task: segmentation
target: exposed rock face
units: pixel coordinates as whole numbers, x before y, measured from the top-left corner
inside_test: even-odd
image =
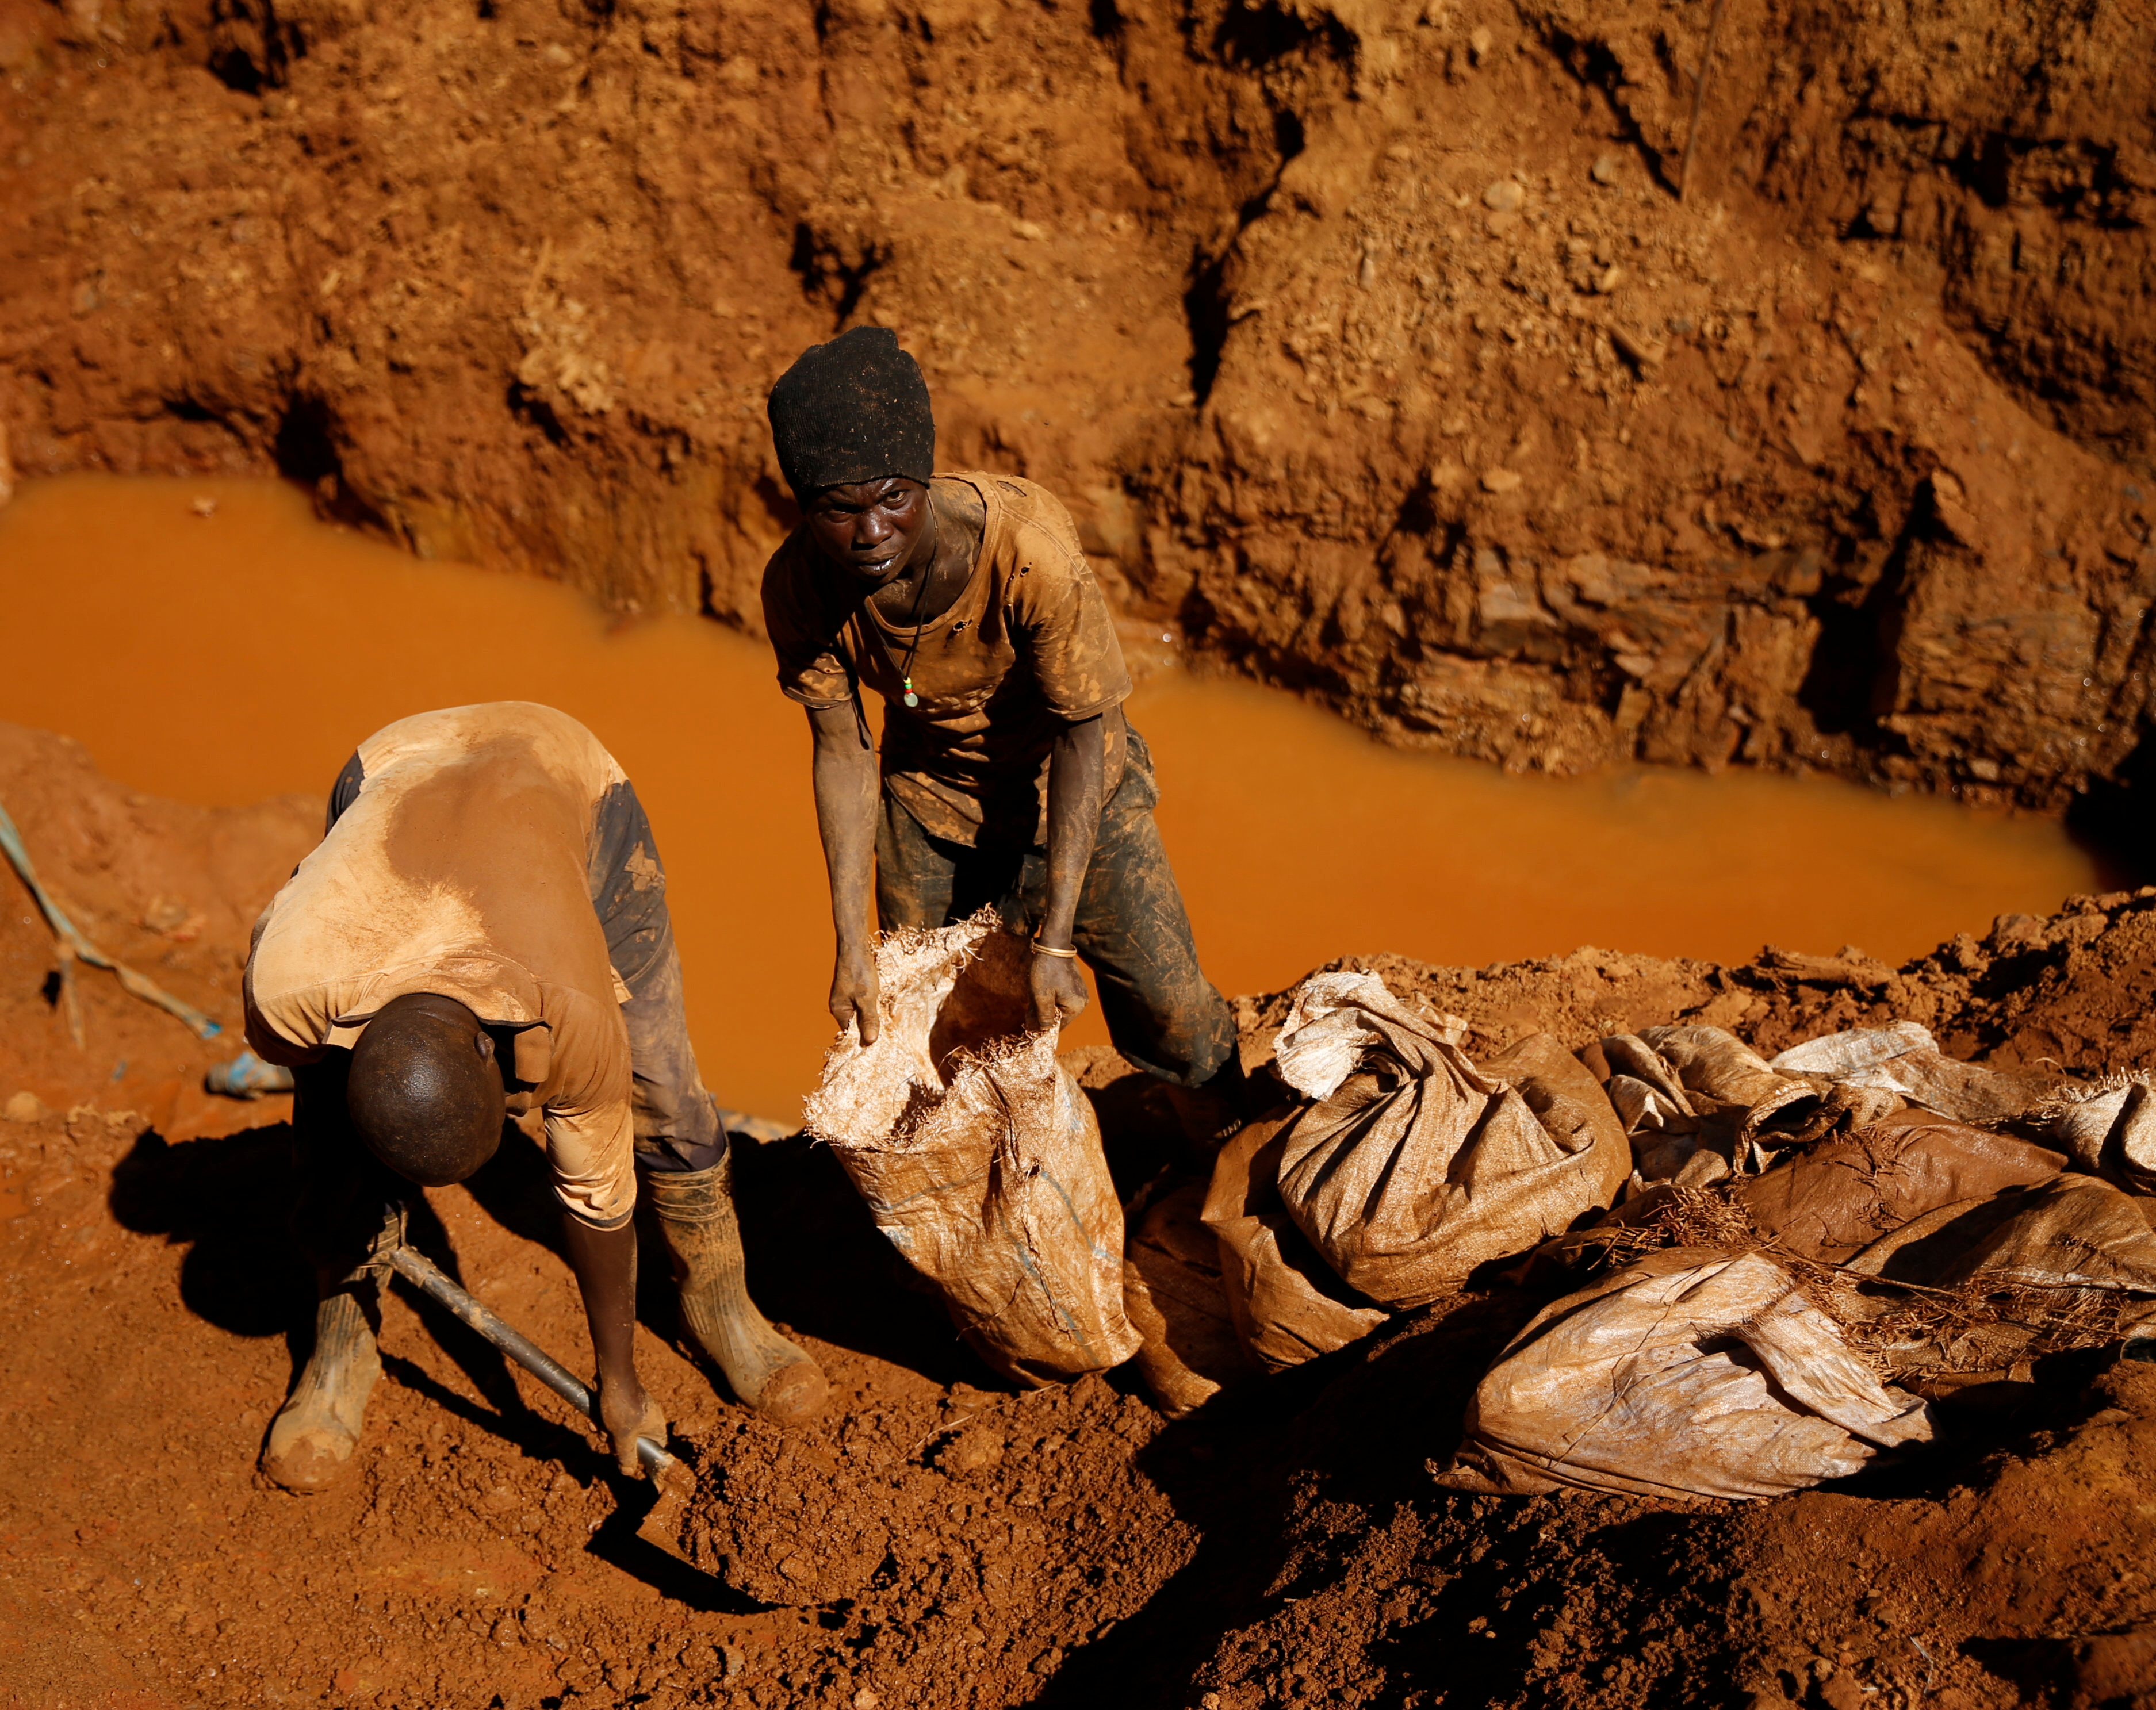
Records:
[[[1691,0],[1345,0],[1288,5],[842,1],[827,7],[269,0],[0,0],[1,413],[18,469],[276,466],[424,552],[521,565],[568,578],[624,609],[695,608],[753,627],[757,571],[792,515],[764,438],[762,393],[800,346],[862,319],[899,327],[937,388],[947,460],[1018,468],[1064,492],[1125,604],[1209,652],[1306,690],[1399,739],[1556,771],[1619,757],[1800,766],[2056,806],[2092,779],[2128,775],[2145,724],[2156,363],[2149,221],[2156,203],[2156,18],[2125,3],[1843,7],[1787,0],[1729,9],[1714,46],[1686,186],[1684,160],[1710,8]]]

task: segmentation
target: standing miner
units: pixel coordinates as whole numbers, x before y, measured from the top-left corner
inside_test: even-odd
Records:
[[[295,1231],[317,1271],[314,1353],[271,1427],[261,1465],[270,1477],[295,1492],[322,1489],[352,1461],[379,1363],[375,1339],[383,1249],[401,1238],[401,1201],[411,1189],[465,1180],[495,1153],[506,1117],[537,1110],[596,1355],[601,1415],[624,1472],[635,1473],[637,1436],[665,1437],[665,1416],[643,1388],[633,1357],[636,1244],[631,1220],[639,1173],[670,1251],[686,1328],[742,1402],[782,1422],[820,1409],[825,1379],[811,1358],[773,1329],[749,1298],[732,1193],[728,1142],[690,1049],[659,852],[635,793],[616,762],[581,724],[544,706],[506,701],[420,714],[391,725],[362,743],[333,786],[326,832],[258,922],[244,983],[248,1043],[262,1058],[293,1067],[297,1084],[294,1123],[300,1185]]]
[[[877,916],[885,929],[947,926],[991,903],[1010,925],[1031,935],[1033,1025],[1043,1030],[1074,1017],[1087,1002],[1078,958],[1093,969],[1111,1040],[1124,1056],[1173,1082],[1233,1091],[1242,1079],[1230,1010],[1200,970],[1188,917],[1151,811],[1158,799],[1149,752],[1121,710],[1132,686],[1109,613],[1063,505],[1035,483],[979,471],[935,475],[932,403],[919,368],[888,329],[863,326],[806,352],[774,386],[767,406],[778,457],[804,516],[767,566],[762,598],[783,691],[806,706],[814,738],[813,783],[837,932],[831,1013],[868,1043],[878,1035],[878,992],[865,908],[873,871]],[[864,683],[885,699],[886,715],[880,767],[860,696]]]

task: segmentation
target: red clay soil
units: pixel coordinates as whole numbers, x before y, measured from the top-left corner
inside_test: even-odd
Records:
[[[254,1459],[304,1348],[307,1283],[285,1231],[291,1162],[280,1101],[217,1108],[182,1086],[222,1052],[85,973],[89,1052],[77,1055],[44,993],[50,941],[13,905],[0,917],[0,1096],[35,1088],[0,1131],[0,1703],[122,1707],[247,1704],[947,1707],[1622,1706],[2105,1704],[2156,1691],[2155,1370],[2097,1353],[2055,1357],[2012,1408],[1963,1419],[1948,1444],[1907,1467],[1781,1501],[1725,1509],[1594,1497],[1473,1497],[1435,1487],[1468,1389],[1534,1300],[1500,1289],[1397,1320],[1368,1342],[1167,1423],[1125,1369],[1041,1394],[1013,1394],[978,1363],[883,1245],[829,1155],[791,1141],[747,1149],[741,1181],[756,1293],[830,1371],[835,1405],[818,1427],[786,1435],[752,1420],[675,1349],[667,1290],[647,1276],[639,1356],[704,1481],[685,1541],[726,1583],[688,1570],[633,1535],[641,1507],[562,1406],[401,1285],[388,1298],[367,1446],[341,1487],[301,1499],[266,1484]],[[2155,1060],[2156,890],[2076,901],[2053,918],[2015,917],[1907,967],[1768,955],[1743,968],[1599,953],[1474,971],[1371,961],[1396,989],[1466,1016],[1479,1054],[1539,1026],[1568,1043],[1684,1017],[1729,1024],[1766,1049],[1851,1022],[1913,1015],[1956,1049],[2009,1064],[2054,1057],[2085,1074]],[[227,1015],[247,917],[316,834],[300,804],[213,814],[129,796],[51,737],[0,730],[0,788],[54,882],[108,946]],[[426,1194],[414,1234],[435,1259],[572,1366],[589,1358],[536,1148],[516,1145],[465,1186]],[[1189,1159],[1171,1109],[1097,1053],[1085,1061],[1125,1186]],[[162,896],[203,915],[198,937],[164,952],[140,920]],[[1246,1050],[1259,1058],[1279,999],[1241,1001]]]
[[[419,552],[536,567],[629,609],[699,609],[753,629],[758,568],[792,516],[764,437],[764,390],[803,345],[863,321],[896,326],[937,389],[947,462],[1018,470],[1061,492],[1116,597],[1193,648],[1305,690],[1395,739],[1560,773],[1619,757],[1807,768],[2059,807],[2090,782],[2133,778],[2156,663],[2142,618],[2155,583],[2156,13],[2132,3],[1645,0],[778,0],[661,6],[642,0],[0,0],[0,423],[20,470],[278,469]]]

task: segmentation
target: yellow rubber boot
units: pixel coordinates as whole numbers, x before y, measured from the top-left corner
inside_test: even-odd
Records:
[[[820,1369],[807,1353],[778,1333],[755,1306],[747,1289],[744,1258],[732,1190],[732,1160],[730,1156],[714,1167],[696,1172],[652,1171],[643,1173],[644,1184],[667,1246],[679,1291],[683,1323],[690,1340],[720,1369],[737,1399],[781,1425],[804,1423],[822,1412],[828,1387]]]

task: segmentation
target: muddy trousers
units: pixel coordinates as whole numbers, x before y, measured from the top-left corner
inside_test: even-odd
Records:
[[[1072,943],[1093,975],[1113,1045],[1128,1060],[1163,1079],[1195,1088],[1225,1076],[1240,1081],[1235,1027],[1229,1005],[1201,970],[1188,918],[1153,816],[1157,796],[1148,752],[1133,730],[1123,780],[1103,812],[1098,839],[1082,885]],[[1007,923],[1029,934],[1042,919],[1048,862],[1044,848],[973,848],[932,837],[886,790],[877,838],[877,907],[884,929],[942,927],[963,920],[991,904]]]
[[[596,819],[588,879],[593,901],[606,934],[610,962],[631,995],[621,1004],[632,1060],[632,1106],[638,1167],[644,1171],[690,1172],[711,1168],[726,1158],[727,1140],[716,1107],[701,1079],[687,1029],[682,971],[665,899],[665,877],[654,836],[631,784],[614,785],[602,800]]]

